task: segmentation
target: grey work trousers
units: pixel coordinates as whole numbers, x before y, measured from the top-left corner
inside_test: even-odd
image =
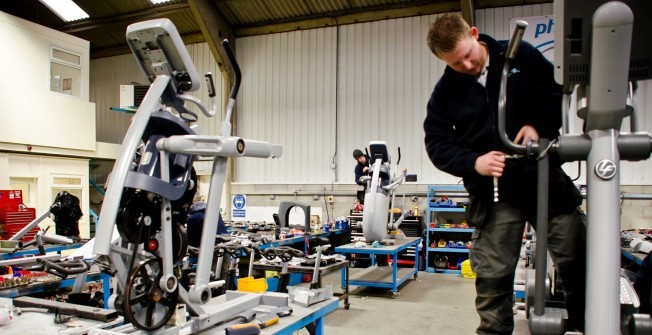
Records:
[[[476,274],[476,309],[481,319],[480,325],[477,329],[477,334],[512,334],[514,327],[513,311],[514,295],[513,285],[516,267],[519,259],[525,225],[526,221],[535,223],[535,216],[530,217],[518,207],[507,203],[491,203],[486,222],[481,228],[475,228],[472,238],[473,242],[470,254],[471,265]],[[569,326],[582,331],[584,324],[586,249],[586,230],[582,216],[578,209],[566,214],[549,214],[548,241],[550,252],[564,286],[564,291],[569,318]]]

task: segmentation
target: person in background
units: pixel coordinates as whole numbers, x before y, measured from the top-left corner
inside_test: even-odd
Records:
[[[474,226],[470,258],[473,270],[477,273],[476,286],[476,308],[481,321],[476,331],[480,334],[512,334],[514,327],[513,312],[515,271],[519,258],[525,222],[531,222],[536,228],[537,160],[518,158],[506,160],[505,156],[513,154],[500,140],[497,130],[497,117],[500,82],[508,41],[499,41],[479,33],[477,27],[470,27],[458,13],[442,14],[430,27],[427,36],[428,46],[435,56],[448,65],[435,87],[427,105],[427,114],[424,124],[426,150],[433,164],[442,171],[463,178],[464,186],[471,197],[467,212],[469,224]],[[522,41],[510,70],[507,91],[506,129],[508,137],[520,145],[541,138],[557,139],[561,125],[561,99],[562,87],[554,81],[552,65],[536,48]],[[563,283],[570,329],[584,329],[586,246],[586,230],[582,214],[577,207],[582,203],[582,196],[561,167],[561,162],[555,157],[550,157],[549,250]],[[499,178],[500,202],[493,201],[493,177]]]
[[[360,177],[369,175],[370,170],[369,165],[369,158],[359,149],[355,149],[353,152],[353,156],[357,163],[354,170],[356,184],[363,186],[363,190],[357,192],[357,198],[360,204],[364,204],[364,195],[366,190],[367,184],[366,182],[360,181]]]
[[[203,227],[205,215],[206,205],[205,201],[197,201],[190,207],[189,214],[186,220],[186,226],[188,238],[188,242],[189,246],[198,247],[200,246]],[[228,233],[223,220],[221,214],[219,216],[217,229],[216,234],[228,234]]]

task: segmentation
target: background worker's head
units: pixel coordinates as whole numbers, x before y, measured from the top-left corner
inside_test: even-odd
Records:
[[[366,157],[363,152],[359,149],[355,149],[353,152],[353,156],[356,161],[360,164],[366,164]]]
[[[483,46],[478,41],[479,34],[476,27],[470,27],[462,17],[461,15],[454,13],[446,13],[441,16],[434,22],[430,26],[427,37],[427,42],[430,49],[434,55],[444,61],[449,67],[458,72],[475,76],[479,76],[483,71],[486,57]]]

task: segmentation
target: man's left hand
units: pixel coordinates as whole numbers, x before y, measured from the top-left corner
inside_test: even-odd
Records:
[[[535,142],[539,140],[539,136],[537,132],[532,126],[526,125],[520,129],[520,130],[513,141],[517,144],[525,144],[529,141]]]

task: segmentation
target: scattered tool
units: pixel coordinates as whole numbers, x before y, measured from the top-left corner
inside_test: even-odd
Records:
[[[249,322],[251,323],[232,325],[225,328],[225,334],[230,335],[255,335],[260,334],[260,326],[254,322]]]

